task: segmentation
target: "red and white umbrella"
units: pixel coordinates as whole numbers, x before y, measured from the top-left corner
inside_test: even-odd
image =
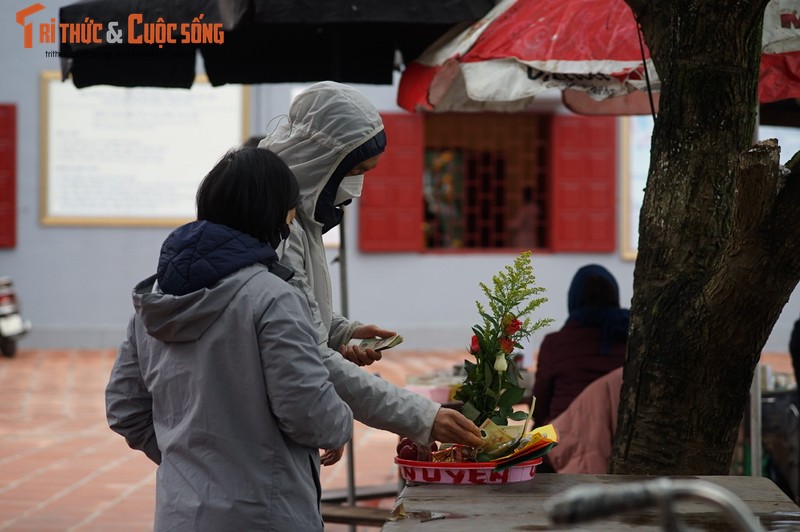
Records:
[[[651,88],[658,92],[659,80],[630,8],[623,0],[503,0],[483,18],[465,29],[459,28],[439,39],[416,60],[408,65],[401,78],[397,103],[406,110],[465,111],[518,111],[531,108],[535,98],[552,89],[562,90],[567,106],[584,106],[610,114],[632,114],[649,112],[646,91],[645,64]],[[759,98],[762,103],[800,96],[800,0],[771,0],[765,12]]]

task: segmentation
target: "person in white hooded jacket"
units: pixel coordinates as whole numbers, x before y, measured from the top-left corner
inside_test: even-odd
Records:
[[[288,120],[260,142],[258,146],[275,152],[288,164],[297,178],[300,188],[300,200],[290,234],[279,250],[280,263],[296,272],[291,282],[305,293],[313,313],[325,364],[337,393],[352,409],[355,419],[372,427],[390,431],[422,443],[434,441],[480,445],[480,432],[472,422],[455,410],[446,408],[418,394],[397,387],[359,368],[357,364],[380,358],[374,353],[363,353],[346,345],[353,338],[385,337],[394,333],[376,326],[349,320],[334,311],[330,279],[322,235],[341,222],[343,205],[360,196],[364,174],[376,166],[387,142],[382,121],[377,109],[355,88],[335,82],[321,82],[313,85],[298,95],[290,106]]]

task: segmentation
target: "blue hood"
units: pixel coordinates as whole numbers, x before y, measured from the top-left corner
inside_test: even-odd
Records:
[[[271,271],[276,267],[278,258],[274,250],[266,243],[261,242],[249,235],[226,226],[206,221],[195,221],[178,228],[169,235],[162,246],[157,269],[157,279],[160,290],[167,294],[176,295],[184,295],[213,285],[220,280],[244,267],[257,263],[265,264]],[[286,276],[274,271],[282,278]]]

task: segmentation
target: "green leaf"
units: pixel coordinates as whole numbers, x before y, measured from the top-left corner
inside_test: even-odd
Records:
[[[488,322],[496,326],[498,325],[498,323],[496,319],[492,316],[487,313],[483,312],[478,313]]]
[[[527,419],[528,415],[529,414],[523,411],[514,411],[509,417],[509,419],[516,421],[522,421],[526,419]]]
[[[506,420],[512,412],[512,408],[503,406],[504,407],[499,407],[495,413],[493,414]]]
[[[505,426],[508,425],[508,421],[506,417],[502,416],[495,415],[491,417],[492,421],[497,425],[501,426]]]
[[[488,360],[484,360],[483,366],[485,379],[484,386],[486,389],[491,388],[492,383],[495,373],[493,367],[494,360],[491,361],[491,364]]]
[[[461,409],[461,413],[467,418],[475,422],[481,414],[479,410],[475,408],[475,407],[471,401],[466,401]]]
[[[499,400],[499,404],[504,407],[512,407],[515,405],[520,403],[524,394],[524,389],[517,387],[510,387],[503,393]]]
[[[497,303],[501,306],[504,305],[504,300],[499,297],[495,295],[489,294],[489,299]],[[501,290],[502,290],[502,286],[503,282],[498,285]]]

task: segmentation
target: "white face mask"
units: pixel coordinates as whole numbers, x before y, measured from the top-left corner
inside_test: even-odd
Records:
[[[346,201],[360,197],[363,186],[364,174],[345,176],[339,186],[334,202],[334,206],[340,205]]]

